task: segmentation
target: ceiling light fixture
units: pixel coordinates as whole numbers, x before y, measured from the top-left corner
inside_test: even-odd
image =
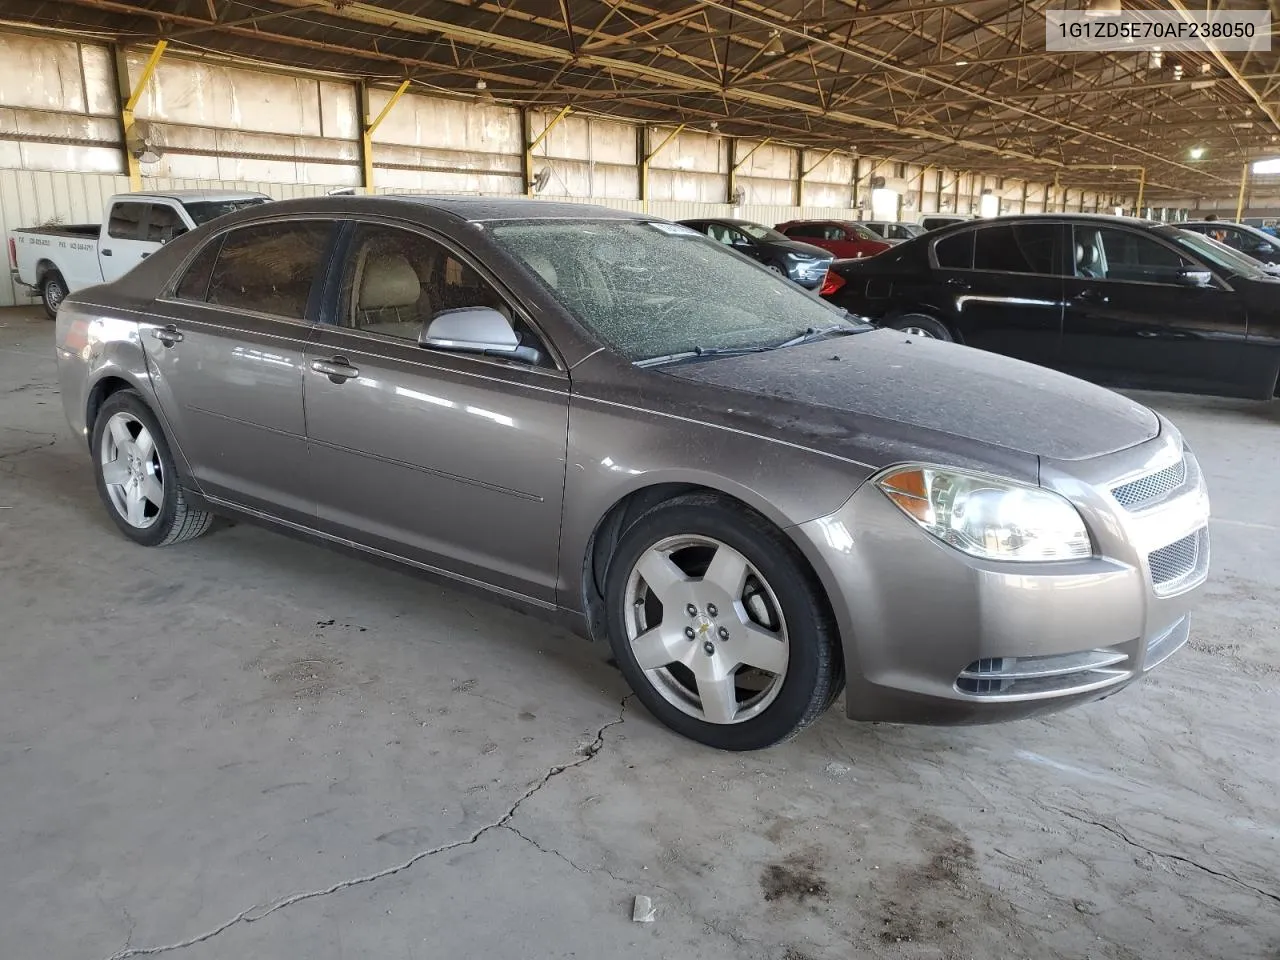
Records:
[[[489,101],[495,100],[494,94],[488,89],[487,82],[483,79],[478,79],[475,84],[475,89],[478,95],[482,100]]]
[[[1181,80],[1183,76],[1183,65],[1178,64],[1173,67],[1173,76],[1175,80]]]
[[[1203,147],[1197,146],[1190,149],[1189,155],[1192,160],[1199,160],[1204,156],[1205,150]]]
[[[1213,71],[1213,65],[1206,61],[1200,64],[1200,71],[1201,75],[1210,75]]]
[[[1148,67],[1153,70],[1157,70],[1161,68],[1163,64],[1163,55],[1159,47],[1155,47],[1149,54]]]
[[[775,29],[770,32],[769,38],[762,50],[763,55],[767,57],[774,57],[786,54],[786,50],[781,40],[781,34],[779,30]]]
[[[958,67],[963,67],[968,66],[970,62],[966,60],[957,60],[954,65]]]

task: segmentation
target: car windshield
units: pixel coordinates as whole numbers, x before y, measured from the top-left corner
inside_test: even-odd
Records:
[[[918,224],[910,223],[900,223],[896,226],[909,237],[921,236],[925,232],[923,227]]]
[[[1236,251],[1225,244],[1210,237],[1188,230],[1174,228],[1169,230],[1167,237],[1176,244],[1189,251],[1195,256],[1208,261],[1213,265],[1228,272],[1247,277],[1265,277],[1266,273],[1256,261]]]
[[[196,226],[200,226],[212,220],[248,207],[254,206],[267,202],[268,198],[264,197],[252,197],[228,200],[188,202],[184,206]]]
[[[667,223],[607,219],[508,221],[491,227],[494,240],[529,268],[576,319],[631,362],[693,351],[739,350],[774,346],[808,330],[821,330],[841,323],[846,314],[689,227]]]
[[[735,222],[734,225],[754,239],[775,242],[789,240],[786,236],[771,228],[758,224],[743,222]]]

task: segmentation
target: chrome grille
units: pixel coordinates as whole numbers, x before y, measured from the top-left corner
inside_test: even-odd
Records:
[[[1166,596],[1176,592],[1203,578],[1207,571],[1209,556],[1207,527],[1148,554],[1148,560],[1154,591],[1158,596]]]
[[[1185,457],[1168,467],[1118,486],[1111,490],[1112,496],[1124,507],[1131,510],[1161,498],[1170,492],[1180,487],[1186,482],[1188,471]]]

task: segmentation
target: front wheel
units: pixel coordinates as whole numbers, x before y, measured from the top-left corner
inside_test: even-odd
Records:
[[[648,511],[624,532],[609,563],[606,582],[610,644],[621,670],[641,701],[660,721],[685,736],[719,749],[744,750],[761,748],[789,739],[820,716],[836,697],[844,681],[836,631],[825,596],[792,542],[763,518],[716,495],[696,494],[673,499]]]
[[[183,496],[167,441],[156,418],[138,393],[132,390],[122,390],[109,396],[93,421],[92,450],[98,491],[113,521],[128,538],[144,546],[162,546],[193,538],[205,532],[212,523],[213,515],[190,507]]]
[[[765,265],[769,271],[782,276],[787,276],[787,272],[782,267],[775,263],[770,263]]]
[[[50,319],[55,319],[59,308],[68,293],[66,282],[57,270],[50,270],[45,276],[40,286],[41,298],[47,314]]]

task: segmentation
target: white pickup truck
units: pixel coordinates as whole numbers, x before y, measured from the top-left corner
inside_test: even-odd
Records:
[[[247,206],[267,202],[270,198],[262,194],[221,191],[177,191],[170,193],[130,193],[110,197],[102,224],[93,224],[21,228],[11,231],[8,242],[12,273],[17,282],[28,287],[42,299],[46,310],[52,318],[62,300],[71,292],[119,278],[168,241],[211,220]]]

